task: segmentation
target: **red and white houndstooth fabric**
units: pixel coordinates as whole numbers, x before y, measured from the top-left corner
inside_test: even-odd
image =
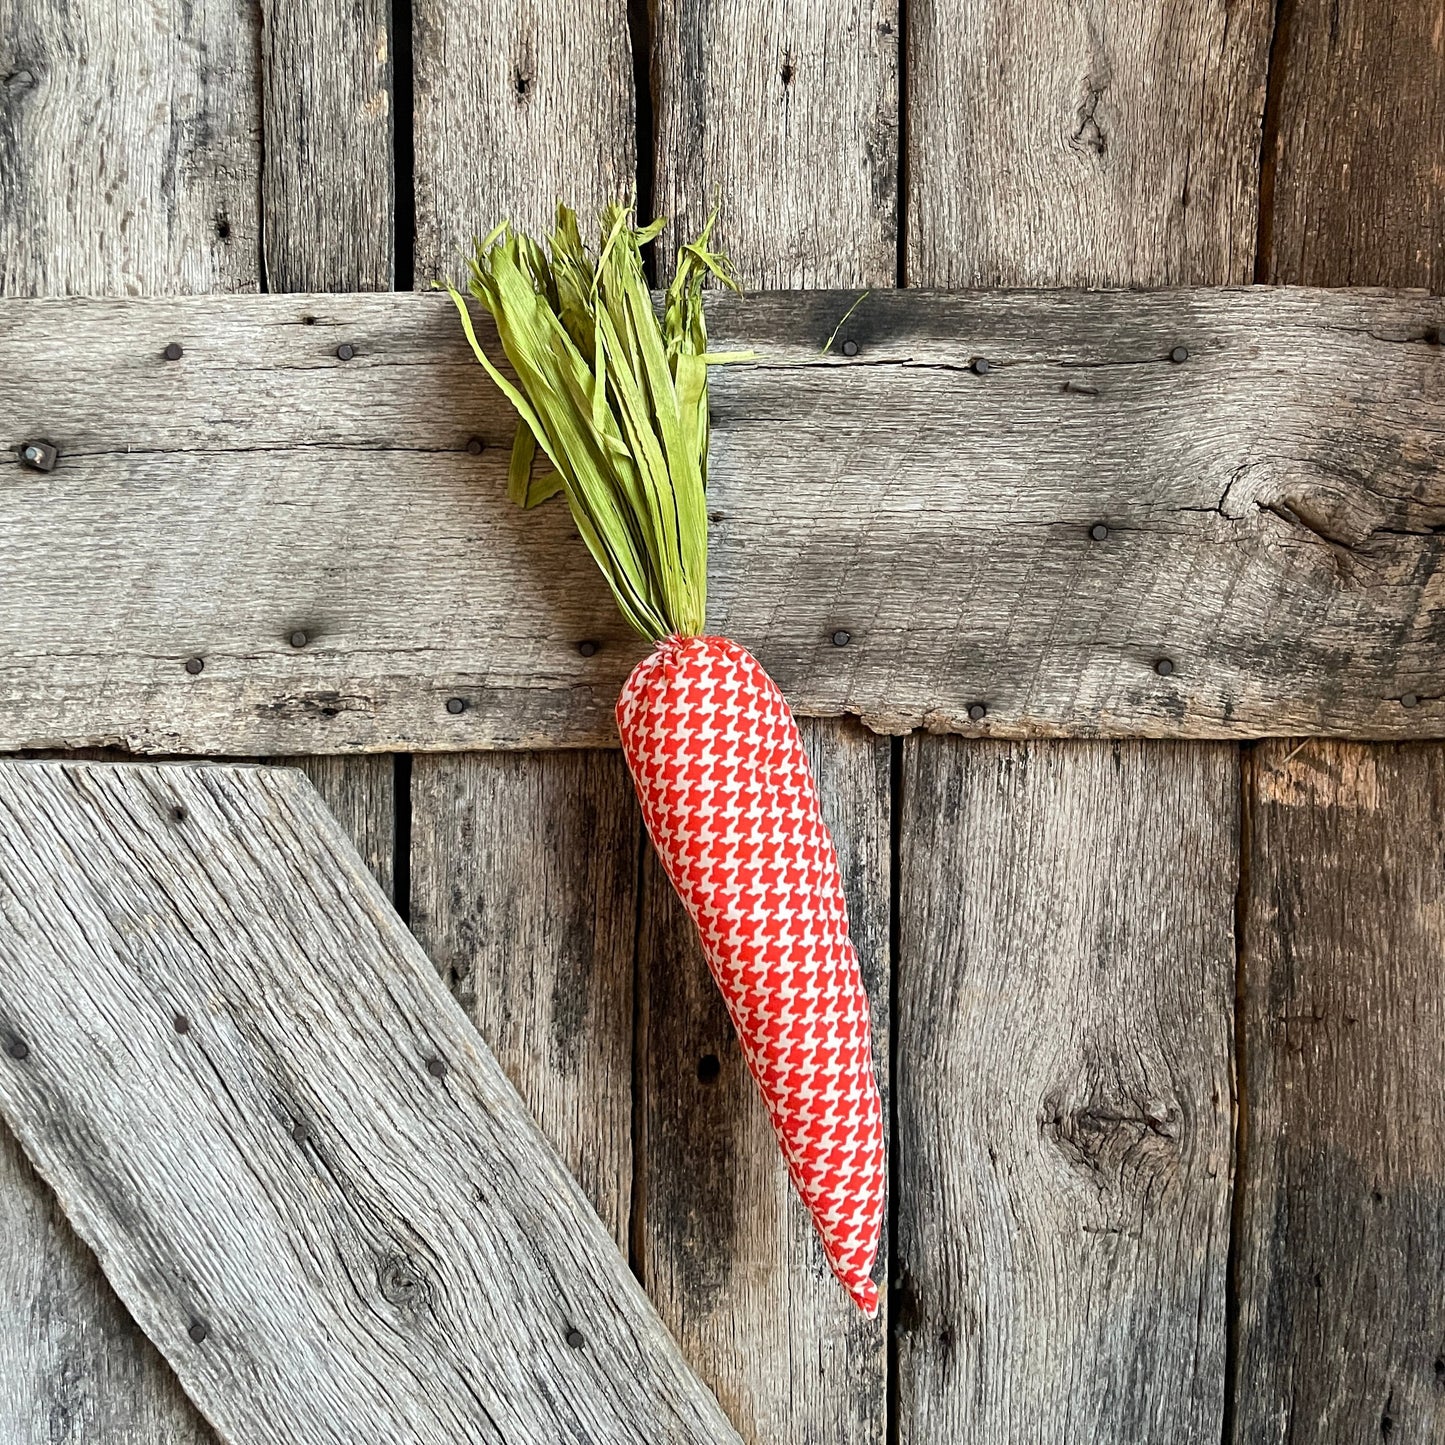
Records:
[[[668,874],[699,930],[703,948],[769,1112],[793,1183],[813,1219],[832,1269],[865,1313],[876,1314],[879,1293],[871,1277],[884,1211],[885,1161],[881,1103],[873,1071],[868,1003],[851,938],[834,846],[822,819],[812,772],[791,711],[777,686],[747,650],[724,637],[669,637],[632,671],[617,705],[619,731],[650,836]]]

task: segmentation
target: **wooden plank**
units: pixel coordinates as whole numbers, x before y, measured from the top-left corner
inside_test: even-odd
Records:
[[[887,1432],[887,1307],[865,1321],[827,1271],[812,1227],[787,1179],[775,1139],[689,921],[651,853],[644,877],[639,961],[639,1205],[635,1227],[636,1261],[646,1287],[695,1366],[748,1440],[883,1442]],[[897,263],[897,4],[768,4],[719,11],[691,0],[667,0],[652,11],[656,210],[675,219],[658,243],[659,279],[669,272],[677,247],[719,207],[717,235],[749,287],[891,286]],[[879,1081],[888,1100],[890,745],[848,721],[814,720],[803,729],[845,876],[851,922],[869,992]],[[710,590],[717,615],[720,538],[730,512],[714,482],[715,544]],[[814,354],[856,292],[812,343]],[[876,1277],[886,1280],[886,1243]],[[727,467],[715,445],[712,465]]]
[[[388,897],[394,897],[394,869],[396,848],[395,761],[389,754],[358,757],[316,756],[277,760],[303,770],[351,841]]]
[[[254,42],[245,0],[211,0],[203,5],[167,0],[148,6],[110,5],[101,0],[39,0],[7,8],[0,22],[0,177],[0,296],[256,289],[259,218],[260,119]]]
[[[411,928],[427,947],[449,988],[471,1018],[620,1246],[628,1247],[631,1197],[633,969],[640,825],[629,779],[619,753],[419,755],[412,771]]]
[[[0,1072],[0,1108],[134,1314],[227,1441],[474,1440],[735,1440],[712,1398],[693,1380],[596,1217],[337,825],[300,774],[271,768],[0,764],[0,984],[6,1052]]]
[[[1121,0],[1106,7],[1063,0],[923,0],[908,9],[908,209],[906,273],[910,285],[1159,285],[1244,282],[1254,275],[1259,138],[1273,0]]]
[[[655,97],[655,211],[672,219],[659,244],[668,267],[678,241],[695,236],[715,208],[719,212],[715,237],[753,287],[810,289],[856,285],[890,286],[896,269],[898,201],[898,0],[836,0],[799,7],[774,0],[737,9],[717,9],[701,0],[661,0],[654,9],[652,61]]]
[[[912,738],[904,743],[897,1069],[899,1395],[901,1438],[935,1441],[1219,1439],[1224,1395],[1224,1296],[1232,1143],[1229,1050],[1238,783],[1235,750],[1222,746],[1102,743],[1015,745]]]
[[[856,293],[804,293],[716,303],[719,343],[756,345],[767,361],[716,378],[711,624],[753,647],[805,715],[860,714],[871,727],[1033,734],[1243,737],[1283,732],[1409,738],[1441,730],[1440,556],[1445,515],[1445,354],[1430,341],[1445,320],[1445,301],[1417,295],[1258,290],[869,296],[849,322],[856,358],[817,354]],[[63,450],[55,472],[2,471],[0,746],[125,745],[136,751],[292,752],[611,744],[616,690],[641,649],[623,630],[560,506],[523,517],[504,500],[509,420],[465,353],[444,297],[318,296],[5,303],[0,320],[0,409],[7,446],[49,435]],[[189,348],[179,364],[158,359],[172,337]],[[984,378],[967,368],[975,354],[994,363]]]
[[[1281,9],[1271,68],[1272,102],[1266,136],[1260,277],[1290,284],[1423,286],[1439,294],[1445,287],[1445,190],[1439,182],[1445,166],[1445,87],[1441,83],[1442,16],[1438,0],[1400,0],[1384,8],[1363,0],[1293,0]]]
[[[643,1113],[637,1255],[643,1283],[687,1356],[748,1440],[883,1441],[886,1434],[886,1309],[871,1322],[860,1315],[828,1271],[813,1229],[786,1176],[770,1124],[698,945],[694,928],[649,849],[645,873],[638,971],[641,1005],[639,1103]],[[844,873],[851,925],[869,991],[878,1077],[886,1092],[888,1073],[889,745],[855,725],[813,722],[803,729]]]
[[[1439,1144],[1445,1125],[1439,1082],[1445,1063],[1445,998],[1439,966],[1445,931],[1441,910],[1440,818],[1445,811],[1445,753],[1439,748],[1277,742],[1250,753],[1251,822],[1244,908],[1244,1056],[1248,1103],[1240,1242],[1240,1337],[1234,1439],[1251,1442],[1437,1438],[1445,1425],[1440,1383],[1445,1314],[1438,1285],[1439,1262],[1445,1254],[1445,1164]]]
[[[534,231],[550,227],[559,197],[589,215],[607,198],[631,193],[635,180],[633,75],[626,0],[581,0],[565,6],[542,3],[521,6],[493,0],[458,6],[443,0],[413,0],[415,73],[416,274],[419,282],[459,273],[472,241],[504,217]]]
[[[393,265],[393,158],[391,96],[392,65],[389,0],[314,0],[304,5],[261,0],[261,56],[265,87],[264,254],[266,284],[273,291],[384,290],[390,288]]]

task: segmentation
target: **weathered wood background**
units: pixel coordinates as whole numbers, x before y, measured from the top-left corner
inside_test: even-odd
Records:
[[[685,1352],[749,1441],[1431,1440],[1444,1433],[1445,1157],[1440,1152],[1442,744],[1209,741],[1159,717],[1131,727],[1126,706],[1105,727],[1059,726],[1145,739],[882,737],[838,718],[808,723],[868,973],[893,1134],[887,1307],[877,1323],[858,1320],[826,1277],[679,909],[651,861],[614,751],[466,752],[314,759],[306,763],[598,1210]],[[720,235],[751,288],[1299,286],[1445,287],[1445,16],[1438,0],[1095,0],[827,0],[718,9],[686,0],[275,4],[0,0],[0,284],[6,297],[410,288],[449,268],[462,241],[503,213],[538,227],[560,194],[587,210],[621,187],[692,226],[721,201]],[[1413,459],[1371,449],[1371,415],[1393,405],[1398,436],[1439,409],[1441,333],[1421,327],[1412,389],[1389,396],[1358,337],[1320,340],[1308,376],[1342,395],[1344,502],[1249,515],[1249,525],[1297,530],[1299,579],[1357,607],[1386,581],[1401,605],[1377,636],[1379,714],[1428,739],[1444,691],[1437,430]],[[0,1312],[0,1440],[153,1444],[211,1438],[8,1137],[0,1145],[0,1298],[22,1302]],[[1320,731],[1287,685],[1234,738]],[[1234,659],[1207,637],[1187,695],[1218,698]],[[1191,518],[1205,558],[1236,545],[1224,516]],[[1200,591],[1190,572],[1157,579],[1185,607]],[[1319,655],[1281,660],[1284,676],[1331,673]],[[1348,708],[1339,735],[1392,735]],[[120,472],[104,498],[119,534],[127,492]],[[1074,615],[1059,607],[1050,646],[1068,652]],[[214,554],[180,559],[199,573],[235,564]],[[1262,408],[1291,385],[1262,377]],[[1302,457],[1330,441],[1307,428]]]

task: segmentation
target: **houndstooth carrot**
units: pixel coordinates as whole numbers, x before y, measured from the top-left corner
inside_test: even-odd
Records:
[[[516,381],[501,373],[478,344],[463,297],[452,292],[473,350],[521,416],[508,490],[525,507],[562,492],[627,621],[656,645],[624,684],[616,712],[622,744],[653,845],[698,929],[702,946],[770,1115],[787,1169],[816,1226],[828,1263],[858,1305],[872,1316],[879,1297],[872,1279],[884,1207],[884,1145],[881,1106],[873,1070],[870,1021],[835,855],[794,717],[777,687],[751,653],[730,639],[704,635],[706,559],[707,366],[741,357],[708,354],[700,290],[706,274],[735,286],[725,259],[708,248],[710,228],[683,248],[660,322],[644,278],[639,248],[660,233],[661,221],[639,230],[621,205],[605,211],[596,261],[584,249],[574,213],[562,206],[548,250],[503,226],[480,243],[471,266],[471,292],[490,310]],[[533,479],[538,446],[555,469]]]

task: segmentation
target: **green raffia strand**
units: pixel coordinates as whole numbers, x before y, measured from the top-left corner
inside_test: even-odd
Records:
[[[507,483],[511,500],[528,509],[562,492],[580,533],[631,626],[650,640],[701,633],[705,623],[707,544],[708,365],[748,359],[751,353],[708,353],[702,299],[706,276],[740,290],[726,257],[709,249],[713,218],[695,242],[681,247],[660,320],[644,275],[640,248],[661,233],[663,219],[638,228],[630,207],[612,203],[602,214],[597,259],[583,246],[575,211],[560,205],[548,249],[504,223],[477,244],[468,289],[490,311],[516,382],[504,375],[479,345],[464,297],[448,286],[475,356],[520,415]],[[533,465],[539,447],[554,469],[534,478]]]

